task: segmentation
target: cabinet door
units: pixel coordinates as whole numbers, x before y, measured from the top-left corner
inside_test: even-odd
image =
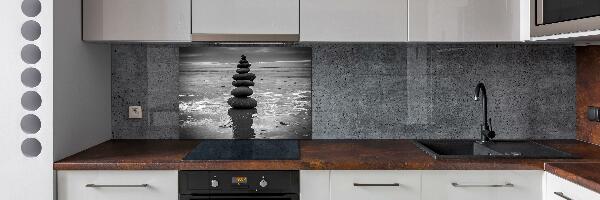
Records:
[[[587,189],[583,187],[552,174],[546,172],[546,190],[544,194],[545,200],[563,200],[567,199],[578,200],[600,200],[600,194]]]
[[[299,32],[299,0],[192,0],[192,26],[193,40],[207,35],[209,36],[246,35],[267,34],[274,35],[273,37],[277,37],[276,35],[296,35],[296,39]]]
[[[191,17],[190,4],[190,0],[83,0],[83,40],[90,41],[190,41],[191,33],[190,23]]]
[[[529,14],[529,1],[525,0],[410,0],[409,7],[409,41],[471,42],[482,41],[518,41],[529,40],[530,21]]]
[[[300,23],[300,41],[328,41],[351,42],[400,42],[407,41],[408,0],[302,0],[300,7],[301,16]]]
[[[300,170],[300,200],[329,200],[330,194],[330,170]]]
[[[333,170],[331,173],[330,191],[331,189],[331,200],[412,200],[420,200],[421,179],[420,171],[389,171],[379,170],[375,171],[365,170],[350,171],[338,170]]]
[[[141,171],[85,171],[57,171],[57,186],[58,200],[84,200],[88,199],[99,200],[178,200],[178,175],[177,171],[153,171],[149,170]]]
[[[489,171],[424,171],[422,182],[423,200],[504,200],[508,199],[515,200],[542,200],[542,187],[543,171]]]

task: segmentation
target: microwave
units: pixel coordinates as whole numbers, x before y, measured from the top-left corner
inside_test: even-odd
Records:
[[[532,0],[531,13],[532,17],[531,36],[538,37],[589,31],[596,30],[600,30],[600,0]]]

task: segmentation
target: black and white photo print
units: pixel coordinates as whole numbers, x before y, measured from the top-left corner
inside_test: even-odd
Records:
[[[310,139],[312,134],[311,83],[312,70],[311,65],[311,49],[303,47],[183,47],[179,49],[180,56],[179,79],[179,114],[180,134],[185,138],[210,139]]]

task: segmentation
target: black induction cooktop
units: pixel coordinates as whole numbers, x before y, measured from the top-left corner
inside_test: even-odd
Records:
[[[299,160],[299,144],[297,140],[281,140],[277,139],[267,140],[249,140],[227,139],[222,140],[204,140],[199,144],[189,153],[182,160]]]

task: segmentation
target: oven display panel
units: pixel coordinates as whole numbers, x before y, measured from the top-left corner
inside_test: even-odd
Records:
[[[242,186],[247,185],[248,181],[248,178],[247,177],[239,176],[234,176],[236,177],[232,177],[232,184],[235,185]]]

